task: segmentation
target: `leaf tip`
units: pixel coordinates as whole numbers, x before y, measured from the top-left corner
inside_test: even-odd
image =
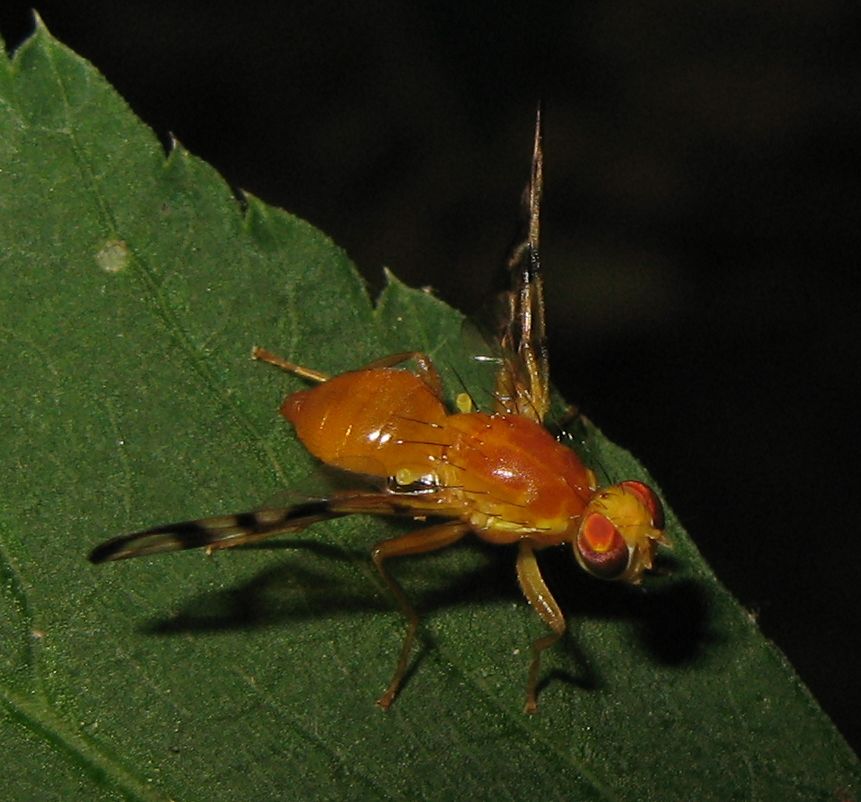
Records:
[[[30,38],[37,39],[46,39],[50,41],[54,41],[54,38],[44,20],[38,11],[34,7],[31,11],[33,19],[33,32]]]
[[[2,36],[0,36],[0,54],[5,54],[10,58],[17,55],[25,49],[27,45],[42,38],[52,39],[51,34],[37,10],[31,9],[33,21],[33,30],[25,36],[25,38],[18,43],[7,47],[5,42]]]
[[[383,271],[385,282],[387,287],[393,287],[402,288],[406,286],[388,266],[384,266]]]
[[[187,155],[187,151],[173,132],[169,131],[167,134],[167,142],[168,146],[167,153],[168,161],[175,157],[175,154],[183,155],[183,154]]]

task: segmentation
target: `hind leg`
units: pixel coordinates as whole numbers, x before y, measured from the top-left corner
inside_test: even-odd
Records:
[[[330,378],[327,374],[308,368],[298,365],[280,357],[263,348],[255,346],[252,350],[251,355],[253,359],[265,362],[302,378],[319,383],[325,382]]]
[[[358,369],[368,369],[394,366],[410,360],[415,362],[417,369],[417,374],[433,392],[438,398],[443,399],[443,388],[441,379],[437,370],[429,356],[425,352],[412,351],[394,354],[375,360]],[[276,366],[280,369],[307,380],[318,383],[322,383],[328,380],[330,376],[321,372],[294,363],[274,354],[266,349],[256,346],[252,349],[251,358]]]

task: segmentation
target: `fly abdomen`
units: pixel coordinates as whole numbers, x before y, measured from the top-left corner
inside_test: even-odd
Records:
[[[314,387],[294,393],[284,401],[280,412],[292,423],[305,448],[323,462],[342,469],[386,479],[406,465],[427,465],[432,457],[438,458],[446,444],[442,437],[447,413],[442,402],[422,378],[406,370],[390,368],[371,368],[339,375]]]

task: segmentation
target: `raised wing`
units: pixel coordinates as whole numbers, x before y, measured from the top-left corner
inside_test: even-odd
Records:
[[[510,274],[510,290],[503,295],[503,322],[500,329],[499,342],[502,353],[502,362],[496,380],[495,394],[497,412],[521,415],[542,423],[550,407],[549,370],[546,340],[543,288],[539,257],[540,211],[543,183],[542,124],[540,107],[537,113],[530,180],[524,191],[523,204],[525,227],[523,238],[513,250],[506,265]]]

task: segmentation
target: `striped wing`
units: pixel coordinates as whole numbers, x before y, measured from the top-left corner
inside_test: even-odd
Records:
[[[507,264],[510,277],[510,288],[502,297],[502,324],[500,328],[499,342],[502,353],[502,363],[497,375],[495,392],[497,412],[520,415],[542,423],[550,407],[549,368],[547,350],[543,290],[539,253],[540,227],[540,211],[543,183],[543,161],[541,112],[540,107],[536,117],[531,173],[523,198],[525,229],[523,238],[513,250]]]
[[[270,507],[247,512],[169,524],[115,537],[96,546],[89,555],[90,562],[98,563],[195,548],[213,550],[251,544],[281,534],[296,533],[317,522],[353,514],[385,515],[423,518],[427,516],[457,517],[459,510],[444,491],[428,492],[423,488],[399,488],[397,492],[357,491],[337,492],[326,498],[309,499],[281,507]]]

